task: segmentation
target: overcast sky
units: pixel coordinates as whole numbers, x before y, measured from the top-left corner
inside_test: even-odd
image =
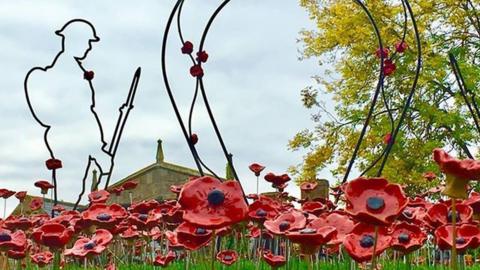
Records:
[[[24,76],[31,67],[49,65],[60,49],[61,39],[53,33],[71,18],[85,18],[94,24],[101,41],[96,43],[84,63],[85,68],[95,71],[94,83],[97,93],[97,108],[109,138],[118,115],[116,110],[125,98],[134,70],[141,65],[142,71],[135,106],[128,121],[117,156],[113,181],[118,180],[154,162],[157,138],[163,140],[166,161],[190,167],[194,165],[166,93],[161,75],[160,54],[164,28],[174,1],[19,1],[3,1],[0,11],[0,120],[2,124],[0,132],[0,187],[16,190],[26,190],[31,194],[40,194],[33,184],[37,179],[50,179],[43,162],[49,157],[42,140],[42,130],[33,119],[27,107],[23,90]],[[255,179],[247,168],[250,163],[258,162],[267,166],[266,172],[284,173],[289,166],[300,162],[303,153],[287,151],[287,142],[299,130],[311,127],[310,112],[301,106],[299,90],[314,83],[310,76],[321,73],[315,60],[298,61],[300,44],[296,42],[300,29],[313,27],[305,11],[299,7],[297,1],[257,0],[231,1],[214,24],[204,47],[211,56],[205,67],[205,83],[212,107],[228,148],[234,155],[235,164],[247,192],[255,192]],[[188,74],[190,63],[187,58],[179,53],[180,44],[175,31],[171,35],[168,58],[170,81],[185,118],[196,81]],[[225,161],[202,104],[197,107],[194,119],[194,132],[199,135],[199,151],[204,160],[220,174],[224,174]],[[192,0],[185,2],[183,30],[186,39],[198,44],[202,30],[220,0]],[[73,201],[80,187],[80,180],[59,179],[59,199]],[[64,121],[83,123],[68,110],[69,104],[76,104],[73,96],[63,95],[56,101],[64,105],[58,114]],[[62,83],[82,82],[83,75],[78,69],[62,70]],[[70,142],[79,148],[88,148],[92,142],[87,139]],[[7,202],[9,211],[18,203],[14,197]],[[299,191],[292,182],[288,190],[297,195]],[[262,191],[272,190],[266,183],[261,183]],[[82,126],[70,131],[76,135],[82,132]]]

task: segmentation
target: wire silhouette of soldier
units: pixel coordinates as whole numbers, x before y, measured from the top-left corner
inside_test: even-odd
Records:
[[[57,174],[63,186],[68,182],[63,179],[74,180],[67,183],[74,183],[83,182],[81,191],[76,206],[85,192],[85,182],[92,167],[96,167],[100,173],[98,181],[100,183],[105,175],[109,181],[113,167],[115,153],[126,119],[122,122],[122,111],[110,145],[105,141],[103,128],[95,106],[95,92],[92,82],[94,75],[93,71],[87,71],[82,64],[91,50],[93,43],[100,40],[93,25],[84,19],[74,19],[69,21],[59,30],[54,33],[62,38],[62,47],[51,64],[45,67],[34,67],[27,73],[24,84],[26,98],[30,110],[34,118],[44,130],[43,139],[50,156],[46,163],[47,168],[52,171],[52,180],[57,187]],[[141,69],[138,68],[128,96],[130,108],[133,108],[133,103],[132,88],[136,88]],[[55,186],[55,204],[57,201],[57,194]],[[121,126],[120,135],[116,130]]]

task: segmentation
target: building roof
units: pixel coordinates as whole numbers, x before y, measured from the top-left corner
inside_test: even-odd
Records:
[[[40,209],[32,212],[29,206],[30,204],[33,199],[38,198],[42,199],[43,198],[39,196],[35,196],[27,195],[25,198],[24,202],[20,204],[15,208],[11,214],[12,215],[19,216],[22,212],[22,204],[23,206],[23,215],[27,215],[27,216],[32,214],[45,213],[50,214],[52,210],[53,204],[53,200],[48,198],[44,198],[44,202],[42,208]],[[73,210],[74,204],[75,203],[66,202],[62,201],[58,201],[57,204],[62,206],[67,210]],[[79,204],[78,209],[80,209],[80,210],[85,208],[85,206]]]

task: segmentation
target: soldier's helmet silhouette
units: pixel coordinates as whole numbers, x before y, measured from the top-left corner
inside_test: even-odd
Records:
[[[97,35],[95,29],[91,23],[85,20],[81,19],[76,19],[70,21],[66,24],[60,29],[54,33],[62,38],[62,42],[64,45],[64,49],[75,55],[76,60],[81,60],[85,59],[88,53],[92,47],[92,42],[97,42],[101,40]],[[76,42],[69,42],[69,37],[75,37]],[[85,40],[88,42],[87,44],[78,42],[78,40]]]

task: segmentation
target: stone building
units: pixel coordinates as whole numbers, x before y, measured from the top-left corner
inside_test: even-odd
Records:
[[[36,196],[27,195],[23,203],[19,203],[10,215],[18,216],[22,214],[26,216],[29,216],[33,214],[51,214],[53,205],[53,200],[49,198],[44,198]],[[41,208],[33,212],[30,208],[30,204],[33,199],[43,199],[43,204]],[[67,210],[72,210],[74,206],[74,203],[66,202],[62,201],[58,201],[57,204],[61,206]],[[78,209],[85,209],[85,206],[79,204]]]
[[[161,139],[158,142],[156,157],[156,162],[138,171],[131,174],[110,186],[110,188],[118,187],[128,180],[134,180],[138,182],[138,187],[131,192],[133,201],[137,201],[153,199],[160,200],[171,199],[175,199],[175,194],[170,191],[170,185],[177,185],[185,183],[190,176],[200,176],[199,172],[197,170],[166,162],[164,159],[163,149]],[[116,203],[124,205],[130,204],[130,196],[129,192],[123,192],[119,197],[112,193],[108,203]]]

